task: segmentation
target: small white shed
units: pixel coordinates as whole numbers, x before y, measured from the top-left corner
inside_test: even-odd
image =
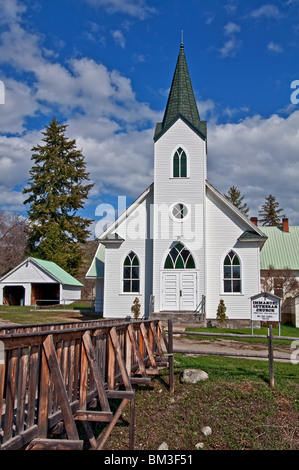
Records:
[[[41,306],[51,305],[61,303],[66,305],[81,298],[81,288],[84,286],[76,279],[56,264],[56,263],[35,258],[29,257],[24,261],[5,275],[0,280],[0,305],[23,305],[28,306],[37,304]]]

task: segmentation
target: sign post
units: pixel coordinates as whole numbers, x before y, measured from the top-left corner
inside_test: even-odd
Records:
[[[264,292],[251,297],[251,314],[252,336],[253,334],[253,321],[278,322],[279,326],[279,337],[280,335],[281,307],[280,306],[281,298],[272,294]]]

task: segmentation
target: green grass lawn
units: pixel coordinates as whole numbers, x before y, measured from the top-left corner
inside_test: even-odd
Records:
[[[275,363],[275,387],[269,387],[269,373],[267,361],[259,361],[244,359],[206,356],[192,357],[181,354],[175,354],[175,385],[173,394],[169,392],[167,371],[161,373],[160,377],[153,377],[150,387],[138,387],[136,391],[136,427],[135,450],[144,449],[154,450],[165,441],[171,450],[196,450],[200,442],[200,451],[209,450],[299,450],[299,365],[280,363]],[[116,426],[107,444],[108,450],[128,450],[128,423],[125,415],[122,421]],[[182,384],[179,379],[181,371],[187,368],[203,369],[209,376],[208,380],[194,384]],[[204,436],[200,430],[205,426],[209,426],[213,430],[210,436]]]
[[[76,302],[66,307],[67,311],[58,306],[50,312],[45,309],[39,309],[35,310],[32,306],[25,307],[19,306],[0,306],[0,319],[14,323],[21,324],[28,324],[53,323],[77,321],[96,320],[101,319],[100,315],[93,313],[89,306],[83,303]]]

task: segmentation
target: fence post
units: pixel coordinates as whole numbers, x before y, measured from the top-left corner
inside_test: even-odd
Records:
[[[173,347],[173,325],[172,320],[168,320],[168,346],[169,374],[169,384],[170,392],[173,393],[174,391],[174,368]]]
[[[273,345],[273,339],[272,326],[273,325],[269,324],[268,331],[268,348],[269,368],[269,372],[270,386],[273,387],[274,387],[274,364]]]

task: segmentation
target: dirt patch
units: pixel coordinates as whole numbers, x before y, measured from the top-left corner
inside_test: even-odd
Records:
[[[183,336],[175,336],[173,341],[174,347],[174,351],[189,353],[211,354],[215,353],[220,355],[239,356],[258,359],[259,358],[264,359],[268,359],[268,348],[266,344],[256,343],[248,343],[240,341],[224,339],[202,340],[190,339]],[[274,358],[278,360],[290,361],[291,351],[289,345],[275,345],[274,350]]]

